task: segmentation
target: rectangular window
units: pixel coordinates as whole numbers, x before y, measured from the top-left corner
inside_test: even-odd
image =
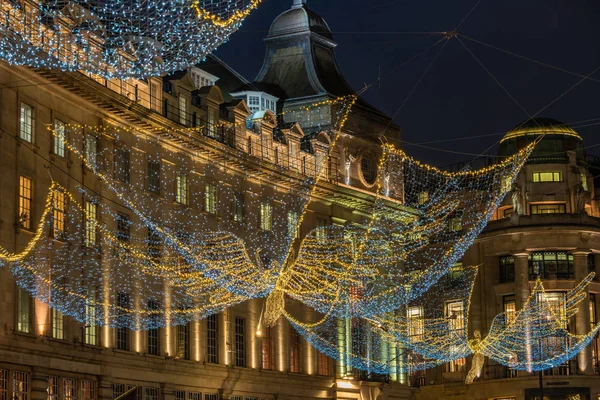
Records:
[[[543,182],[562,182],[562,172],[558,171],[550,171],[548,172],[534,172],[532,176],[532,180],[534,183]]]
[[[188,395],[188,400],[202,400],[202,394],[199,392],[189,392]]]
[[[274,360],[273,353],[274,345],[272,337],[272,329],[268,327],[264,327],[264,330],[260,333],[262,334],[261,343],[262,363],[261,368],[264,370],[274,370]]]
[[[423,339],[424,331],[424,320],[423,307],[419,306],[412,306],[408,308],[409,335],[411,341],[418,342]]]
[[[532,215],[541,214],[562,214],[566,212],[566,204],[555,203],[553,204],[533,204],[530,206]]]
[[[85,245],[87,248],[96,246],[97,242],[97,204],[93,202],[89,201],[85,201]]]
[[[317,217],[316,222],[316,238],[317,242],[322,244],[325,242],[326,236],[326,227],[328,223],[326,219]]]
[[[590,323],[592,329],[597,323],[597,319],[596,314],[597,316],[596,309],[596,295],[594,294],[589,294],[589,303]]]
[[[180,204],[187,205],[188,203],[188,197],[187,190],[188,192],[187,183],[187,177],[184,173],[176,176],[176,202]]]
[[[156,262],[161,259],[162,247],[162,243],[160,235],[152,228],[148,228],[147,239],[148,251],[148,255],[152,261]]]
[[[53,236],[56,238],[60,238],[64,236],[65,230],[65,221],[66,201],[66,197],[65,193],[61,190],[55,188],[53,199]]]
[[[330,361],[329,357],[325,354],[317,351],[317,375],[324,376],[329,376],[330,374]]]
[[[422,205],[428,202],[429,200],[429,193],[424,191],[425,192],[420,192],[418,196],[418,204],[421,205]]]
[[[445,314],[448,320],[450,328],[454,331],[461,331],[465,329],[465,324],[464,305],[463,301],[452,301],[446,303],[446,307]],[[466,358],[461,358],[451,361],[448,365],[448,372],[461,372],[465,370],[466,366]]]
[[[245,319],[240,317],[235,317],[235,365],[239,367],[246,367],[245,341]]]
[[[535,252],[529,255],[529,280],[535,280],[539,277],[543,279],[574,279],[574,270],[573,255],[563,252],[550,251],[548,252]]]
[[[566,314],[565,293],[561,292],[546,292],[541,294],[542,296],[542,300],[546,302],[553,314],[557,316],[558,320],[562,321],[566,321]],[[561,328],[567,328],[566,323]]]
[[[218,400],[218,394],[216,393],[205,393],[204,396],[204,400]]]
[[[0,369],[0,400],[8,400],[8,375],[9,371],[7,370]]]
[[[124,242],[129,242],[131,239],[131,231],[130,233],[131,226],[131,222],[128,215],[120,213],[118,213],[116,218],[117,226],[117,234],[116,236],[119,241]]]
[[[237,193],[239,194],[235,194],[233,204],[233,219],[234,221],[239,223],[243,223],[244,217],[244,205],[245,201],[244,196],[245,195]]]
[[[156,161],[151,161],[149,160],[147,164],[147,174],[148,191],[155,194],[160,194],[160,162]]]
[[[63,378],[63,399],[66,400],[76,400],[77,398],[77,382],[75,379],[67,378]]]
[[[52,321],[52,337],[56,339],[64,339],[64,317],[62,313],[52,307],[51,311]]]
[[[217,314],[213,314],[206,317],[207,337],[207,363],[218,364],[218,318]]]
[[[248,137],[247,142],[247,151],[249,155],[252,155],[253,153],[253,145],[252,138],[250,137]]]
[[[33,140],[33,108],[25,103],[21,103],[20,125],[19,138],[32,144]]]
[[[174,394],[175,400],[185,400],[185,391],[181,390],[175,390]]]
[[[96,324],[97,326],[96,315],[96,292],[94,288],[89,288],[87,294],[85,314],[85,344],[94,346],[97,345]]]
[[[21,332],[30,333],[30,297],[29,293],[25,290],[21,288],[17,288],[17,331]]]
[[[47,400],[59,400],[60,396],[59,391],[59,384],[58,382],[59,378],[55,376],[50,376],[48,377],[47,390]]]
[[[53,135],[53,153],[58,156],[63,157],[65,156],[66,129],[65,123],[57,119],[55,121]]]
[[[130,153],[127,149],[118,148],[115,153],[115,178],[119,181],[128,184],[130,183]]]
[[[177,325],[176,330],[176,352],[175,354],[177,358],[184,359],[189,359],[189,332],[190,334],[189,323],[184,325]]]
[[[159,398],[159,388],[145,387],[144,390],[144,400],[158,400]]]
[[[291,326],[289,326],[289,371],[293,373],[301,373],[301,341],[299,333]]]
[[[81,382],[81,388],[82,400],[95,400],[96,398],[96,382],[93,381],[83,380]]]
[[[97,169],[97,146],[98,140],[95,136],[91,135],[87,135],[85,141],[85,159],[89,168],[93,170]]]
[[[462,218],[458,217],[457,217],[449,219],[448,222],[448,230],[451,232],[458,232],[462,231],[463,227],[462,226]]]
[[[515,281],[515,262],[513,256],[504,256],[499,258],[499,283],[509,283]]]
[[[260,208],[260,228],[264,231],[271,231],[272,229],[272,205],[269,203],[262,202]]]
[[[159,355],[160,348],[159,343],[159,329],[155,327],[147,330],[147,350],[148,354],[153,355]],[[148,309],[150,312],[159,310],[158,303],[154,300],[148,300]],[[159,321],[158,315],[154,315],[150,317],[154,323],[151,325],[156,326]]]
[[[209,184],[205,184],[205,212],[212,214],[216,214],[217,210],[217,190],[215,185]]]
[[[117,383],[113,383],[112,386],[113,395],[113,399],[115,399],[124,394],[125,392],[125,385],[123,384]]]
[[[129,329],[126,327],[129,325],[128,316],[128,312],[130,305],[130,296],[126,293],[117,293],[117,318],[116,339],[116,345],[117,349],[122,350],[129,351]]]
[[[32,225],[32,203],[33,193],[32,180],[24,176],[20,176],[19,189],[19,223],[21,228],[26,229],[31,229]]]
[[[17,371],[13,371],[12,382],[12,400],[29,400],[29,374],[26,372]]]
[[[515,320],[516,316],[516,307],[515,296],[513,295],[509,295],[507,296],[503,296],[503,311],[505,315],[505,320],[507,325],[512,323]]]
[[[179,98],[179,108],[180,124],[185,125],[187,125],[187,101],[185,97],[180,95]]]
[[[298,226],[299,222],[299,216],[297,212],[293,211],[289,211],[288,214],[288,237],[293,238],[298,238],[299,236],[300,227]]]
[[[151,109],[155,111],[160,112],[160,87],[158,83],[152,82],[150,87],[151,91],[150,95]]]

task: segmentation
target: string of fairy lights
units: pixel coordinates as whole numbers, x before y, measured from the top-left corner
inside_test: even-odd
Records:
[[[239,29],[244,19],[260,4],[262,0],[174,0],[141,2],[129,0],[111,1],[83,0],[66,2],[61,0],[27,1],[4,1],[0,6],[0,33],[0,59],[16,65],[59,69],[65,71],[83,71],[109,79],[145,78],[183,70],[200,62]]]

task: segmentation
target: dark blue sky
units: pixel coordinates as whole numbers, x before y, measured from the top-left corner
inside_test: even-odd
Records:
[[[441,45],[435,47],[403,67],[394,71],[402,63],[440,39],[440,35],[410,34],[397,32],[436,32],[453,30],[478,1],[472,0],[308,0],[309,7],[324,17],[338,42],[337,54],[339,67],[355,90],[376,80],[380,65],[383,77],[381,93],[374,87],[365,94],[365,98],[391,115],[396,112],[435,57]],[[528,114],[516,104],[467,51],[457,39],[450,39],[424,78],[395,118],[395,122],[403,128],[403,141],[420,143],[440,150],[404,145],[405,150],[424,161],[442,166],[452,163],[469,160],[472,156],[453,152],[479,154],[495,144],[507,130],[528,118]],[[600,67],[600,2],[596,0],[482,0],[458,31],[461,35],[585,76]],[[578,77],[518,58],[462,38],[464,43],[530,115],[535,114],[582,79]],[[242,29],[215,53],[249,79],[254,79],[262,64],[265,52],[263,40],[273,19],[291,6],[292,0],[264,0],[262,4],[246,21]],[[600,70],[591,77],[599,81],[586,80],[540,114],[569,123],[592,120],[575,125],[589,147],[600,143]],[[589,153],[600,154],[599,146],[588,149]]]

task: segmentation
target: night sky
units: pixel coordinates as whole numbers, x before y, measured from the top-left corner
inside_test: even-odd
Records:
[[[538,115],[572,124],[583,137],[589,153],[600,155],[600,80],[600,69],[565,95],[568,90],[584,78],[524,60],[461,37],[462,41],[525,110],[519,107],[455,38],[450,39],[436,57],[444,43],[439,44],[401,68],[395,68],[441,39],[440,34],[414,34],[405,32],[437,32],[454,30],[478,0],[308,0],[309,7],[321,15],[328,23],[338,44],[337,55],[339,67],[351,85],[358,90],[368,83],[376,82],[379,66],[383,77],[381,91],[374,86],[363,97],[392,116],[397,111],[433,60],[437,58],[418,86],[394,120],[403,130],[403,147],[410,154],[426,162],[441,166],[467,161],[484,152],[499,141],[504,133],[548,105],[559,96],[564,96]],[[600,67],[600,2],[596,0],[482,0],[458,30],[459,34],[573,73],[585,76]],[[292,0],[264,0],[262,4],[245,22],[241,30],[215,53],[248,79],[254,80],[265,56],[264,38],[274,18],[291,6]]]

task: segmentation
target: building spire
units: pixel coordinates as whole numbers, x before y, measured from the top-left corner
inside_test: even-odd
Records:
[[[302,6],[307,4],[307,0],[293,0],[293,3],[292,8],[298,8],[302,7]]]

